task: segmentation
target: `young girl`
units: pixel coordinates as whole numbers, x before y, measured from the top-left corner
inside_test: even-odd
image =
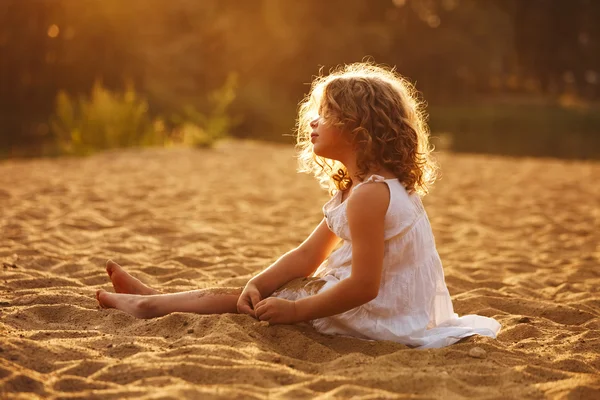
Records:
[[[130,275],[112,261],[107,261],[107,271],[117,293],[98,290],[97,299],[102,307],[116,308],[140,318],[153,318],[174,312],[211,313],[244,313],[270,324],[291,324],[308,320],[321,333],[347,335],[368,339],[396,341],[416,348],[437,348],[452,344],[464,337],[477,334],[495,338],[501,327],[495,319],[476,315],[459,316],[454,311],[429,221],[421,201],[435,178],[436,167],[432,159],[424,116],[412,85],[394,71],[367,63],[357,63],[342,67],[330,75],[314,80],[309,94],[301,104],[297,125],[300,172],[311,172],[333,196],[323,207],[324,218],[307,239],[248,282],[244,288],[214,288],[162,295]],[[333,251],[341,240],[343,245]]]

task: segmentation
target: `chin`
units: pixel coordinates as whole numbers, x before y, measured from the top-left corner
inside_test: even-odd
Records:
[[[317,156],[321,157],[328,158],[330,157],[326,154],[328,152],[323,152],[322,149],[320,149],[316,146],[313,147],[313,151]]]

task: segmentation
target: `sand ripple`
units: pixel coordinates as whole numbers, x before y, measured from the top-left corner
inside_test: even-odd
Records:
[[[441,155],[443,177],[425,200],[457,314],[473,313],[494,317],[504,325],[497,339],[473,336],[445,349],[415,351],[397,343],[368,341],[320,335],[307,325],[269,327],[246,316],[177,314],[141,321],[115,310],[98,309],[93,293],[99,288],[112,289],[103,268],[106,258],[112,258],[145,282],[167,292],[215,286],[237,286],[303,240],[321,218],[320,208],[327,197],[309,176],[295,174],[292,148],[232,141],[210,152],[185,149],[113,151],[85,158],[6,161],[0,163],[0,274],[0,396],[10,398],[246,398],[250,399],[331,398],[498,398],[600,399],[600,185],[600,164],[592,163],[463,155]]]

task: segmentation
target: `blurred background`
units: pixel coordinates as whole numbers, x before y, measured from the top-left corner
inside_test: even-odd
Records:
[[[586,159],[600,159],[600,0],[258,0],[0,0],[0,157],[82,155],[108,148],[135,146],[167,146],[177,144],[208,146],[227,136],[291,143],[298,102],[307,94],[312,77],[337,65],[366,59],[395,67],[415,85],[428,103],[429,123],[437,147],[454,151]]]

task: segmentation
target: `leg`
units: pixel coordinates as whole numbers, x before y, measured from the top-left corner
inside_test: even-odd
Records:
[[[138,318],[152,318],[162,316],[174,312],[186,312],[204,314],[237,313],[237,302],[243,288],[210,288],[169,294],[146,295],[111,293],[98,289],[96,297],[101,306],[105,308],[115,308],[128,313]]]
[[[110,278],[114,288],[117,293],[125,293],[143,295],[148,295],[159,294],[160,292],[146,285],[136,278],[132,276],[116,263],[109,259],[106,264],[106,270]]]

